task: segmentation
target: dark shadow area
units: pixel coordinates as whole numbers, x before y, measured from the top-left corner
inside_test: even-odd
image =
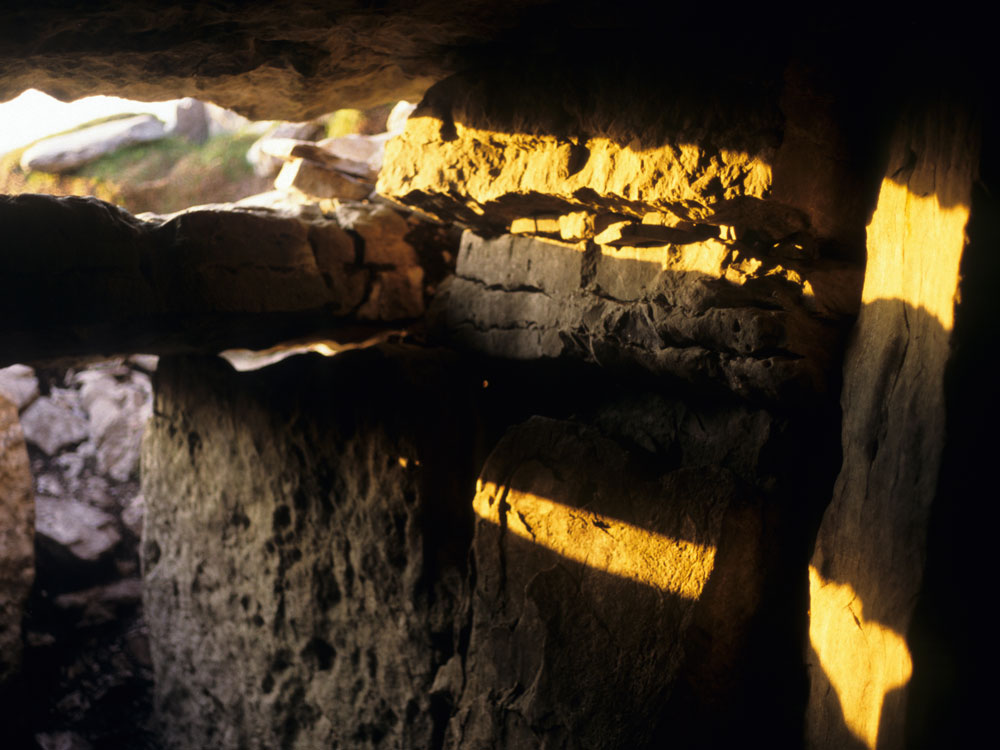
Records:
[[[1000,310],[995,286],[1000,274],[1000,207],[997,191],[1000,180],[1000,155],[995,139],[990,138],[999,122],[996,104],[987,104],[984,114],[984,136],[979,178],[972,187],[971,217],[966,230],[968,241],[962,261],[951,357],[946,374],[946,438],[936,495],[929,522],[927,568],[909,636],[914,655],[914,673],[907,724],[907,746],[917,749],[968,745],[992,730],[994,710],[987,685],[995,678],[996,659],[991,645],[995,637],[984,594],[995,587],[992,532],[999,520],[995,502],[990,501],[991,471],[996,461],[996,426],[1000,420],[1000,399],[997,395],[996,369],[991,353]]]

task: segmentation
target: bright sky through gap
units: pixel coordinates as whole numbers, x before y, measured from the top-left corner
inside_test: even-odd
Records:
[[[141,102],[106,96],[87,97],[70,103],[65,103],[34,89],[29,89],[14,99],[0,104],[0,155],[45,136],[68,129],[91,120],[120,113],[152,113],[166,122],[174,116],[176,102]]]

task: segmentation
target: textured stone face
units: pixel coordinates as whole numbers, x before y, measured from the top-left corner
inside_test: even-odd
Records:
[[[952,352],[950,341],[973,182],[979,161],[977,125],[963,109],[938,105],[919,108],[900,123],[893,138],[886,175],[868,234],[868,259],[860,317],[847,356],[842,400],[844,461],[830,506],[822,523],[810,569],[810,668],[812,689],[807,717],[809,747],[822,748],[855,746],[895,748],[909,746],[903,734],[915,665],[909,639],[915,604],[923,582],[932,502],[952,504],[953,497],[937,498],[939,468],[945,440],[945,371]]]
[[[865,86],[853,92],[860,106],[848,115],[836,109],[832,83],[803,66],[787,65],[770,51],[750,55],[743,66],[728,65],[691,50],[699,59],[677,76],[650,49],[639,46],[620,51],[613,69],[575,56],[564,40],[561,54],[533,50],[450,77],[430,89],[398,138],[388,142],[378,192],[441,217],[459,221],[488,235],[509,231],[605,243],[602,232],[613,223],[636,225],[652,219],[669,227],[693,223],[738,230],[739,240],[769,248],[789,238],[818,240],[824,249],[859,257],[871,194],[851,123],[862,115]]]
[[[464,378],[454,355],[379,349],[327,358],[300,356],[261,371],[236,375],[218,360],[163,359],[157,373],[155,415],[145,436],[143,489],[147,504],[144,549],[145,601],[156,673],[157,704],[168,748],[431,747],[444,719],[433,712],[429,693],[437,668],[451,656],[456,638],[470,521],[472,411],[467,395],[480,384]]]
[[[34,492],[28,457],[15,405],[0,395],[0,520],[0,638],[0,686],[18,673],[21,658],[22,642],[21,624],[25,613],[24,606],[34,579]]]
[[[409,119],[401,137],[388,142],[378,192],[402,202],[494,232],[506,230],[515,219],[543,213],[569,213],[579,211],[640,218],[647,212],[667,212],[681,220],[765,226],[780,237],[804,227],[806,219],[787,207],[770,207],[764,200],[772,189],[771,162],[779,142],[780,114],[766,82],[751,94],[739,92],[739,104],[728,100],[735,95],[733,81],[712,79],[702,97],[668,97],[669,84],[644,90],[651,77],[647,74],[633,81],[591,68],[575,80],[561,67],[539,70],[537,76],[509,66],[450,79],[432,88]],[[659,100],[664,106],[654,120],[620,117],[627,95]],[[732,114],[743,104],[739,121]]]
[[[847,325],[856,307],[860,272],[854,265],[830,261],[752,257],[737,243],[702,238],[696,233],[675,232],[675,244],[653,246],[558,244],[508,235],[488,240],[468,232],[463,237],[454,279],[436,296],[432,310],[436,334],[446,342],[500,356],[522,359],[570,357],[614,367],[634,367],[751,397],[795,398],[829,392]]]

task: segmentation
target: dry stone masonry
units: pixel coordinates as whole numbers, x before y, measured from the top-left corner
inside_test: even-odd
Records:
[[[102,90],[152,99],[194,94],[249,115],[308,120],[337,107],[419,100],[409,117],[379,136],[325,140],[307,127],[269,134],[254,147],[262,171],[280,171],[274,193],[164,216],[133,216],[94,199],[0,196],[0,360],[6,365],[59,356],[162,353],[142,449],[142,585],[150,642],[157,743],[167,750],[343,747],[483,750],[683,747],[895,748],[971,745],[990,714],[976,685],[993,674],[984,656],[994,517],[988,498],[997,404],[985,353],[996,317],[996,119],[975,22],[942,17],[898,27],[813,8],[781,25],[755,7],[672,9],[664,20],[640,3],[311,3],[218,3],[190,8],[49,3],[0,15],[0,97],[34,84],[66,98]],[[139,416],[124,407],[138,395],[129,378],[93,371],[41,388],[28,368],[0,371],[0,505],[7,520],[0,530],[0,679],[17,680],[21,611],[32,575],[30,518],[37,513],[39,551],[56,544],[84,568],[133,540],[141,506],[108,521],[92,502],[72,512],[48,490],[70,482],[78,463],[134,483]],[[215,355],[231,347],[313,351],[255,371],[238,371]],[[134,595],[133,582],[119,590],[63,592],[65,606],[93,612]],[[37,503],[25,470],[21,428],[31,452],[54,453],[59,471],[36,471]]]

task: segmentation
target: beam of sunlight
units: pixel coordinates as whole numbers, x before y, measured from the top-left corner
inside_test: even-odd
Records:
[[[715,553],[713,546],[672,538],[584,508],[573,507],[524,491],[479,480],[473,506],[478,516],[516,535],[594,569],[625,578],[689,599],[699,597],[713,569]]]
[[[877,208],[868,229],[868,263],[862,296],[863,306],[879,300],[902,300],[933,315],[945,332],[953,328],[955,296],[969,210],[967,205],[942,206],[936,194],[920,195],[913,193],[907,185],[898,184],[891,179],[885,179],[881,186]]]
[[[863,618],[863,604],[851,586],[825,580],[813,566],[809,566],[811,612],[809,637],[823,670],[837,694],[846,724],[850,731],[868,747],[874,749],[876,745],[883,703],[887,693],[908,683],[912,673],[912,660],[905,639],[893,630]]]
[[[670,270],[675,272],[692,271],[718,278],[725,274],[724,263],[731,250],[719,240],[708,240],[689,244],[670,244],[642,247],[624,245],[616,247],[607,245],[601,245],[601,255],[618,260],[631,260],[657,264],[664,270]]]

